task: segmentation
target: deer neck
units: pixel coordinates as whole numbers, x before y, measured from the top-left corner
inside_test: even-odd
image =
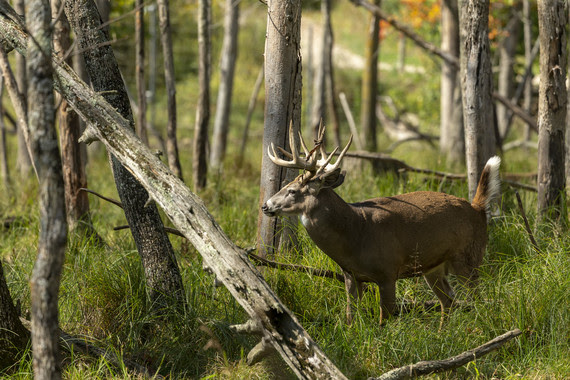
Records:
[[[351,245],[349,238],[359,231],[360,218],[358,213],[338,195],[332,189],[326,188],[320,191],[300,217],[302,223],[311,238],[317,245],[322,250],[334,260],[338,262],[336,252],[340,254]],[[354,229],[354,233],[350,231]]]

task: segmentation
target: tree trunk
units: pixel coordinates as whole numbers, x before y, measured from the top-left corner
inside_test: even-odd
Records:
[[[378,90],[378,68],[379,46],[380,18],[374,14],[371,14],[369,24],[365,55],[365,63],[362,82],[361,121],[366,150],[373,152],[377,150],[376,131],[377,124],[376,117],[376,102]],[[380,6],[380,0],[374,0],[374,5]]]
[[[207,158],[208,136],[208,129],[210,114],[210,19],[211,0],[199,0],[198,35],[199,57],[199,94],[196,115],[193,151],[193,181],[195,191],[199,191],[205,188],[207,180]]]
[[[442,63],[440,117],[440,152],[445,155],[448,165],[455,164],[462,164],[465,160],[465,146],[463,128],[463,119],[461,93],[461,84],[459,74],[459,68],[453,63],[443,60]],[[459,16],[457,0],[444,0],[441,4],[441,49],[451,55],[458,58],[460,54],[459,33]]]
[[[24,133],[19,127],[17,133],[18,149],[17,164],[17,168],[21,178],[25,179],[29,177],[32,167],[31,160],[26,142],[25,140]],[[27,99],[27,95],[26,62],[25,57],[17,53],[16,58],[16,77],[18,88],[24,99]],[[15,11],[20,15],[24,15],[25,9],[24,0],[15,0],[14,5]]]
[[[532,51],[533,49],[532,23],[530,6],[531,8],[530,0],[522,0],[523,6],[523,30],[524,38],[525,60],[525,67],[532,68],[533,57]],[[530,115],[531,113],[532,95],[532,69],[530,70],[529,78],[525,81],[524,88],[523,110]],[[531,129],[529,125],[525,125],[525,132],[524,141],[530,141]]]
[[[30,333],[20,322],[18,310],[15,307],[5,279],[2,264],[2,260],[0,260],[0,371],[14,364],[17,360],[20,353],[25,349],[30,338]]]
[[[565,126],[567,107],[566,72],[567,68],[566,27],[568,15],[565,1],[543,0],[538,3],[539,34],[540,42],[540,77],[538,123],[539,127],[538,156],[538,214],[541,219],[565,217],[565,172],[564,168],[565,154]]]
[[[470,200],[474,197],[480,174],[487,159],[493,154],[495,145],[494,124],[492,97],[492,75],[489,51],[488,26],[489,0],[475,1],[461,0],[460,18],[461,32],[461,75],[463,79],[462,87],[463,111],[465,127],[466,160],[467,166],[469,194]]]
[[[31,294],[32,344],[34,379],[61,379],[61,361],[59,355],[58,294],[66,247],[67,231],[64,188],[61,163],[55,127],[53,80],[51,61],[52,50],[51,45],[51,15],[49,2],[41,0],[31,0],[26,5],[26,27],[33,39],[28,40],[27,72],[28,80],[28,125],[30,133],[30,140],[39,180],[40,233],[38,244],[38,254],[30,280]]]
[[[168,112],[167,131],[166,150],[169,167],[176,176],[182,179],[182,170],[179,157],[177,137],[177,118],[175,77],[173,53],[169,11],[169,0],[157,0],[160,34],[163,52],[165,83],[167,94],[167,104]]]
[[[219,169],[223,162],[226,153],[226,149],[229,127],[229,119],[231,108],[231,104],[234,78],[235,64],[237,59],[238,49],[237,39],[239,30],[239,7],[240,1],[232,0],[226,0],[226,14],[224,20],[224,33],[221,56],[220,71],[221,71],[213,133],[213,142],[211,156],[211,166]]]
[[[145,73],[144,66],[145,62],[144,49],[145,36],[144,25],[144,5],[142,0],[135,0],[135,73],[137,93],[137,99],[138,109],[135,127],[138,135],[144,143],[148,145],[148,138],[146,124],[146,100]]]
[[[99,238],[92,226],[89,210],[88,194],[80,189],[88,187],[85,169],[85,165],[78,140],[81,135],[79,116],[69,107],[66,101],[62,99],[58,110],[60,134],[59,134],[62,153],[62,166],[65,191],[67,221],[70,231],[77,231],[84,235]],[[71,47],[70,32],[70,25],[64,13],[58,16],[53,28],[55,54],[62,59]],[[63,0],[51,0],[52,14],[56,16],[63,5]],[[71,65],[71,56],[65,61]]]
[[[132,119],[128,121],[118,113],[116,108],[105,101],[102,96],[80,81],[66,64],[55,66],[57,77],[55,84],[57,89],[83,118],[90,122],[92,133],[104,143],[110,152],[123,162],[136,177],[146,187],[174,224],[190,241],[200,253],[205,261],[258,326],[265,339],[271,343],[299,378],[346,379],[343,375],[326,356],[301,326],[294,315],[283,305],[248,258],[245,252],[233,244],[206,209],[202,201],[186,187],[182,181],[173,175],[159,159],[136,138],[132,129]],[[7,42],[25,55],[26,33],[15,24],[3,16],[1,10],[6,4],[5,0],[0,0],[0,42]]]
[[[6,132],[6,127],[4,121],[4,111],[2,102],[0,101],[0,162],[2,178],[3,184],[6,191],[9,187],[11,182],[9,171],[7,153]],[[0,75],[0,98],[2,99],[4,88],[4,82],[3,77],[4,76]]]
[[[301,105],[302,71],[300,53],[300,39],[301,9],[300,2],[293,0],[269,0],[265,53],[265,118],[263,142],[260,187],[260,207],[285,184],[289,182],[295,177],[296,171],[279,167],[272,162],[267,155],[267,150],[272,142],[275,146],[288,147],[288,128],[291,122],[296,135],[300,129]],[[271,218],[262,213],[260,208],[258,219],[258,227],[257,246],[262,256],[271,255],[281,242],[288,242],[290,231],[283,230],[279,218]],[[289,219],[284,219],[283,225],[286,227],[293,222]]]
[[[320,50],[316,53],[320,53],[315,61],[315,66],[312,90],[310,128],[311,134],[314,140],[318,138],[319,127],[321,123],[326,123],[326,71],[327,37],[328,32],[324,26],[324,17],[325,5],[328,0],[323,0],[321,3],[321,12],[323,19],[323,28],[321,29],[320,42]]]
[[[334,41],[334,37],[331,20],[331,9],[332,5],[330,0],[324,0],[321,4],[323,19],[323,28],[325,31],[324,47],[323,57],[324,61],[326,92],[326,96],[328,111],[330,118],[328,122],[329,126],[332,124],[332,128],[334,135],[334,142],[335,146],[341,146],[340,129],[338,111],[338,105],[336,95],[334,76],[334,66],[332,60],[332,53]]]
[[[149,197],[148,193],[124,167],[111,155],[112,168],[118,192],[136,245],[141,258],[145,273],[147,290],[154,307],[158,310],[170,301],[181,304],[184,296],[182,281],[172,247],[165,232],[158,210],[154,203],[147,204]],[[65,4],[65,12],[70,22],[84,54],[87,69],[94,89],[102,94],[120,113],[130,124],[133,129],[133,117],[125,87],[110,45],[103,45],[108,39],[107,35],[99,28],[100,22],[99,16],[92,0],[67,0]]]
[[[511,8],[511,16],[505,29],[506,35],[500,45],[499,50],[500,56],[499,60],[498,93],[508,99],[513,97],[516,82],[514,76],[514,69],[516,49],[518,45],[520,34],[521,20],[518,15],[520,11],[519,7],[520,3],[518,3]],[[509,128],[510,110],[499,102],[496,106],[497,118],[497,124],[501,141],[505,139]]]

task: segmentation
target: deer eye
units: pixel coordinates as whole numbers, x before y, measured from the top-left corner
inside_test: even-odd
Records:
[[[288,189],[288,194],[291,195],[295,195],[297,192],[297,190],[293,189]]]

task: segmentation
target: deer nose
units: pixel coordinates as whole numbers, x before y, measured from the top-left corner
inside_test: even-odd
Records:
[[[270,210],[270,208],[266,202],[262,205],[261,209],[263,213],[269,216],[275,216],[275,212]]]

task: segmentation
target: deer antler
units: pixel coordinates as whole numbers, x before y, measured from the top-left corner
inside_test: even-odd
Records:
[[[345,154],[348,150],[352,142],[353,137],[351,136],[348,143],[339,156],[335,164],[329,164],[339,148],[337,146],[328,157],[324,148],[323,140],[326,127],[321,122],[319,127],[318,136],[314,148],[309,151],[300,132],[299,133],[300,144],[305,154],[305,158],[301,157],[298,153],[294,139],[293,126],[291,121],[289,128],[289,142],[291,149],[291,154],[280,147],[276,147],[283,155],[290,159],[289,161],[277,157],[276,149],[273,143],[268,148],[268,156],[275,164],[284,167],[298,169],[302,169],[307,171],[326,176],[336,170],[339,166]],[[320,151],[321,158],[317,159],[314,153],[318,148]]]

